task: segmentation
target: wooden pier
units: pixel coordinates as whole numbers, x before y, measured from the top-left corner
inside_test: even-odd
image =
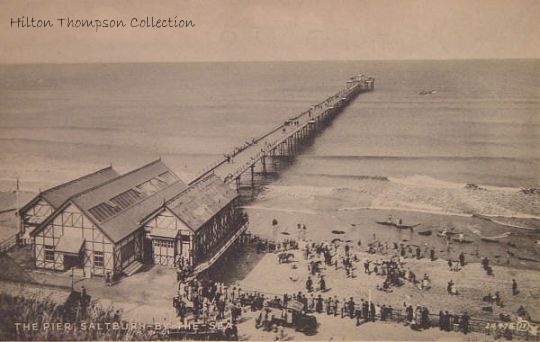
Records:
[[[239,190],[242,175],[250,175],[249,187],[254,188],[254,178],[256,165],[260,168],[263,173],[267,173],[267,163],[273,161],[282,156],[293,156],[298,152],[301,145],[328,126],[335,117],[342,112],[345,107],[360,94],[374,89],[374,78],[359,75],[350,78],[347,82],[346,87],[302,113],[282,123],[268,132],[237,149],[200,173],[190,184],[195,183],[210,173],[214,173],[227,183],[235,183]]]

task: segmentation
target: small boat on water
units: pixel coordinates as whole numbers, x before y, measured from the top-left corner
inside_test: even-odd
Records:
[[[420,231],[416,232],[420,235],[424,236],[428,236],[432,235],[432,230],[428,229],[429,230]]]
[[[432,89],[433,90],[423,90],[418,93],[420,95],[432,95],[437,93],[437,91]]]
[[[500,242],[498,240],[484,237],[482,237],[481,240],[482,241],[490,243],[496,243]]]

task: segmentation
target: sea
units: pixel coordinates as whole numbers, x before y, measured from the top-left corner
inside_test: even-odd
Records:
[[[307,199],[320,199],[336,209],[372,207],[447,213],[539,218],[540,214],[540,194],[521,190],[540,187],[540,60],[446,60],[442,61],[339,61],[317,62],[48,64],[0,65],[0,191],[12,191],[18,177],[23,190],[39,191],[112,164],[121,173],[161,157],[182,178],[191,179],[226,153],[335,93],[354,75],[362,74],[376,78],[375,90],[361,95],[265,189],[260,198],[282,198],[284,204],[294,196],[311,205]],[[473,189],[466,184],[474,184],[479,188]]]

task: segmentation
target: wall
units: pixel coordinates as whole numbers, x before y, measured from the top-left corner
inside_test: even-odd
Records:
[[[85,241],[83,248],[83,262],[85,270],[94,275],[104,275],[108,271],[112,271],[114,267],[113,262],[113,243],[76,207],[71,204],[55,216],[54,219],[36,235],[34,241],[35,263],[36,267],[50,269],[60,271],[64,270],[63,261],[63,253],[59,252],[55,252],[55,257],[54,261],[49,261],[45,259],[45,254],[46,246],[56,246],[64,233],[68,229],[74,230],[81,234]],[[95,258],[96,253],[103,253],[103,267],[97,264]]]

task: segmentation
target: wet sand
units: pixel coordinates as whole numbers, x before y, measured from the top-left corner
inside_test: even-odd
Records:
[[[464,252],[468,261],[479,262],[481,257],[487,257],[496,265],[503,265],[523,269],[540,270],[540,247],[536,242],[540,237],[540,230],[515,228],[476,217],[443,215],[408,211],[367,209],[349,210],[297,210],[292,206],[288,209],[266,207],[264,203],[260,205],[245,206],[250,218],[250,232],[271,239],[298,238],[297,223],[305,224],[307,229],[307,239],[315,242],[330,241],[337,237],[343,240],[349,240],[355,245],[360,240],[367,249],[367,243],[373,241],[373,237],[382,242],[394,242],[422,246],[434,247],[438,258],[457,260],[459,253]],[[448,253],[445,240],[436,234],[445,229],[464,234],[464,238],[473,242],[469,243],[452,242]],[[385,221],[389,215],[401,218],[404,224],[419,225],[411,229],[399,229],[378,224],[374,221]],[[498,236],[509,233],[508,237],[497,239],[498,242],[484,242],[480,238]],[[537,219],[521,219],[521,225],[525,220],[529,226],[540,225]],[[276,233],[270,224],[274,218],[278,220],[279,226]],[[421,236],[418,232],[432,230],[432,236]],[[339,230],[345,233],[341,235],[333,234],[331,230]],[[507,264],[507,251],[514,255]],[[539,261],[522,260],[517,257]],[[291,235],[283,235],[284,231]]]

